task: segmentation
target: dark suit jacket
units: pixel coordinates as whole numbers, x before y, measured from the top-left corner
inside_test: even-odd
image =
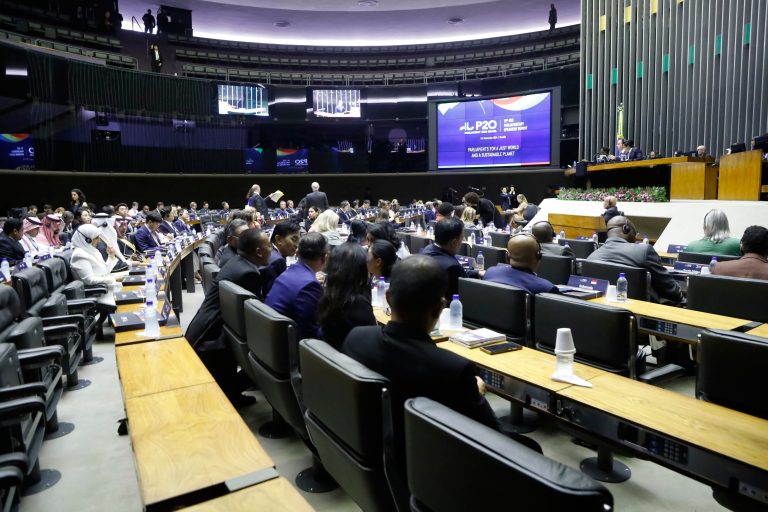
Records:
[[[148,250],[153,249],[159,246],[158,242],[152,235],[148,227],[145,225],[136,231],[135,237],[137,249],[141,252],[145,252]]]
[[[454,255],[452,255],[443,249],[433,243],[421,249],[420,254],[426,255],[434,258],[447,274],[448,280],[448,288],[446,292],[446,300],[450,302],[452,295],[458,293],[458,279],[462,277],[478,277],[477,271],[466,272]]]
[[[569,247],[562,246],[557,243],[552,242],[548,243],[545,242],[540,244],[542,250],[542,254],[547,255],[566,256],[574,258],[575,256],[571,248]]]
[[[203,302],[195,316],[190,323],[185,336],[192,346],[197,350],[212,350],[225,348],[225,341],[222,336],[223,327],[219,299],[219,282],[224,281],[230,281],[254,293],[261,300],[263,296],[262,289],[262,277],[257,266],[237,254],[226,266],[221,269],[218,275],[214,280],[211,290],[207,293]]]
[[[532,272],[522,269],[514,268],[508,265],[497,265],[488,269],[482,280],[513,286],[524,290],[533,295],[540,293],[558,293],[558,289],[552,283],[545,279],[539,277]]]
[[[314,271],[303,262],[299,261],[285,270],[275,281],[264,302],[281,314],[290,318],[296,322],[298,330],[298,340],[306,338],[320,338],[320,330],[317,320],[317,305],[323,293],[323,288],[317,280]]]
[[[619,211],[617,207],[615,206],[611,206],[603,213],[603,217],[606,224],[614,217],[616,216],[623,215],[623,212]]]
[[[320,191],[312,192],[306,195],[303,201],[304,205],[304,209],[306,210],[310,207],[314,206],[320,209],[321,211],[329,208],[329,203],[327,197],[325,193]]]
[[[428,397],[498,431],[498,420],[485,398],[478,391],[476,381],[477,369],[473,363],[457,355],[437,347],[428,334],[392,320],[385,327],[357,327],[350,332],[343,344],[342,351],[374,371],[378,372],[390,380],[397,402],[393,401],[400,409],[406,399],[418,396]]]
[[[726,276],[746,278],[768,280],[768,259],[757,254],[753,253],[747,253],[738,260],[718,262],[714,267],[713,274]]]
[[[343,224],[349,224],[351,221],[351,216],[350,218],[351,210],[350,213],[344,212],[340,207],[336,212],[339,217],[339,222]]]
[[[424,212],[424,222],[427,223],[431,221],[434,221],[436,216],[436,212],[433,210],[429,209],[425,209]]]
[[[173,223],[173,225],[179,233],[188,233],[192,231],[192,230],[184,221],[180,219],[176,219]]]
[[[228,245],[222,245],[217,252],[215,259],[217,265],[222,268],[233,258],[238,255],[237,250],[233,249]]]
[[[494,225],[494,220],[495,212],[497,211],[493,203],[489,200],[485,198],[481,198],[477,207],[477,213],[479,214],[480,218],[485,226]]]
[[[169,223],[163,220],[159,227],[159,231],[165,234],[170,234],[174,236],[178,235],[179,231],[173,223]]]
[[[267,265],[260,268],[263,278],[263,291],[265,296],[269,293],[275,280],[280,275],[286,270],[287,266],[286,260],[277,249],[273,246]]]
[[[632,161],[633,160],[640,160],[644,159],[644,155],[643,150],[637,147],[632,147],[629,152],[628,156],[628,160]]]
[[[23,247],[19,242],[8,236],[4,233],[0,232],[0,258],[7,258],[10,265],[14,265],[24,259],[25,251]]]
[[[647,269],[651,276],[651,295],[654,300],[661,298],[677,303],[682,302],[682,294],[681,287],[673,277],[667,272],[654,248],[649,244],[632,244],[623,239],[612,237],[607,239],[604,245],[590,255],[587,259],[637,267]]]
[[[265,218],[269,218],[268,211],[265,199],[258,194],[254,194],[248,201],[248,205],[254,208]]]

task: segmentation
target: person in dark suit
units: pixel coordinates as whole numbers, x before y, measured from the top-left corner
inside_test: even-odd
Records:
[[[723,261],[716,264],[712,272],[713,274],[726,276],[756,279],[768,280],[768,231],[765,227],[754,225],[749,227],[745,230],[740,242],[742,255],[740,259],[732,261]]]
[[[642,149],[635,147],[633,140],[629,139],[625,139],[624,144],[624,149],[622,153],[625,157],[625,160],[631,161],[640,160],[644,160],[644,155]]]
[[[178,236],[180,233],[178,229],[174,226],[175,216],[174,208],[170,207],[164,207],[161,211],[162,218],[162,222],[159,227],[160,232],[171,237]]]
[[[424,219],[425,225],[431,221],[436,221],[436,210],[433,202],[429,201],[425,203]]]
[[[513,196],[514,196],[514,191],[510,194],[508,191],[507,187],[502,187],[501,192],[499,197],[501,209],[505,211],[511,208]]]
[[[20,242],[23,235],[23,224],[21,220],[16,218],[8,218],[3,225],[3,231],[0,235],[0,258],[6,258],[10,265],[14,265],[24,259],[25,252],[23,247]]]
[[[297,339],[312,338],[320,338],[321,334],[319,325],[317,321],[317,305],[323,293],[323,289],[315,274],[323,270],[329,250],[329,246],[324,236],[320,233],[309,233],[299,241],[298,251],[299,261],[285,270],[274,282],[272,287],[264,302],[281,314],[290,318],[296,322],[298,330]]]
[[[540,245],[542,254],[546,254],[560,256],[567,256],[575,259],[575,255],[570,247],[562,246],[554,242],[554,229],[548,221],[539,221],[532,228],[531,233]]]
[[[249,229],[242,233],[238,241],[238,253],[227,266],[222,268],[211,287],[198,311],[188,326],[185,336],[209,371],[235,407],[253,402],[242,395],[243,386],[238,383],[236,362],[225,343],[219,297],[219,282],[230,281],[246,289],[262,300],[263,278],[259,268],[267,263],[270,252],[269,238],[260,229]]]
[[[326,194],[319,190],[320,186],[317,182],[313,182],[311,185],[312,192],[306,195],[304,199],[302,200],[304,209],[306,210],[314,206],[322,212],[330,207]]]
[[[485,198],[480,198],[476,192],[469,192],[464,196],[463,201],[465,205],[474,208],[481,220],[484,226],[494,226],[494,220],[497,211],[492,201]]]
[[[434,233],[435,238],[433,243],[423,248],[420,253],[436,260],[446,273],[448,280],[444,298],[449,302],[454,294],[458,293],[458,279],[464,277],[477,277],[485,272],[475,270],[465,271],[455,256],[462,247],[464,226],[462,221],[454,217],[450,217],[439,221],[435,224]]]
[[[367,251],[358,244],[345,242],[334,249],[330,254],[326,267],[325,291],[318,304],[318,319],[322,329],[323,339],[338,350],[352,328],[364,325],[377,325],[371,302],[371,294],[366,263]]]
[[[319,214],[319,209],[314,206],[307,208],[306,220],[304,222],[304,231],[309,232],[314,222],[317,218]]]
[[[260,185],[254,184],[249,191],[247,198],[247,205],[253,207],[258,212],[266,219],[268,219],[268,211],[265,199],[260,195]]]
[[[509,258],[509,265],[497,265],[490,268],[486,271],[483,280],[518,287],[533,295],[540,293],[558,293],[558,289],[549,281],[538,276],[534,273],[538,268],[542,254],[540,245],[532,235],[524,234],[519,234],[510,238],[507,247]]]
[[[352,217],[350,211],[351,209],[349,201],[345,200],[340,203],[340,207],[336,212],[339,217],[339,223],[348,225],[351,221]]]
[[[193,229],[186,223],[190,220],[189,213],[185,208],[181,214],[174,220],[173,225],[180,234],[193,233]]]
[[[627,218],[623,216],[615,216],[607,223],[607,239],[604,245],[590,255],[587,259],[637,267],[646,269],[651,275],[651,298],[657,302],[662,299],[678,305],[682,300],[682,294],[681,287],[673,277],[667,272],[652,245],[651,244],[635,244],[637,232],[633,223]]]
[[[131,242],[127,237],[127,232],[130,221],[126,218],[119,218],[115,222],[114,226],[117,234],[117,244],[121,254],[126,258],[130,257],[137,253],[137,249],[134,243]]]
[[[392,271],[390,287],[385,294],[392,311],[392,319],[385,327],[373,326],[355,327],[347,336],[342,346],[344,353],[390,380],[394,396],[393,403],[400,407],[406,399],[416,396],[426,396],[494,429],[499,430],[498,420],[484,396],[484,384],[477,376],[478,370],[473,363],[448,351],[438,348],[429,335],[445,306],[445,297],[448,285],[445,271],[435,259],[421,255],[414,255],[396,264]]]
[[[605,208],[605,212],[603,213],[603,217],[606,224],[614,217],[618,216],[622,216],[625,214],[617,209],[617,200],[615,196],[605,196],[603,206]]]
[[[149,212],[146,217],[146,224],[136,231],[135,237],[137,250],[143,253],[161,246],[165,243],[158,231],[159,227],[162,222],[161,216],[155,212]]]
[[[238,254],[239,236],[249,228],[247,222],[241,219],[235,219],[230,222],[226,229],[226,244],[222,245],[217,252],[214,258],[217,265],[222,268],[232,259]]]
[[[286,270],[287,266],[286,258],[295,256],[298,246],[300,238],[300,228],[298,224],[290,221],[277,223],[272,232],[271,237],[272,250],[267,265],[261,269],[264,279],[264,283],[263,287],[265,296],[269,293],[276,278]]]

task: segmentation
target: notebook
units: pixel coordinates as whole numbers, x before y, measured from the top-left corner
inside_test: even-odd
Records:
[[[128,313],[114,313],[110,315],[114,328],[115,332],[120,332],[138,330],[144,328],[144,309]],[[160,326],[169,325],[177,325],[178,321],[175,316],[173,321],[169,324],[169,320],[171,313],[171,305],[169,301],[165,301],[162,309],[158,318],[158,322]]]
[[[115,304],[119,306],[122,305],[141,303],[145,302],[145,296],[143,290],[136,290],[138,291],[116,292],[115,291],[114,295]]]
[[[700,274],[702,267],[709,265],[704,264],[700,264],[688,262],[680,262],[678,261],[674,263],[674,267],[668,271],[673,275],[683,275]]]
[[[557,285],[559,292],[563,295],[586,300],[599,297],[604,295],[609,285],[609,281],[600,279],[571,275],[569,278],[568,285]]]
[[[677,245],[669,244],[667,248],[667,253],[672,254],[676,254],[680,252],[684,251],[687,249],[687,245]]]
[[[454,334],[449,337],[449,340],[460,345],[470,348],[475,348],[494,343],[507,340],[505,335],[486,328],[481,328],[464,332]]]

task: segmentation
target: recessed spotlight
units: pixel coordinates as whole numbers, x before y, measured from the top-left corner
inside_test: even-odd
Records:
[[[374,7],[378,6],[379,2],[378,0],[358,0],[358,5],[362,7]]]
[[[460,17],[454,17],[449,19],[448,18],[448,23],[452,25],[455,25],[460,24],[464,22],[464,19]]]
[[[289,21],[285,20],[278,20],[273,23],[274,26],[278,28],[286,28],[290,26],[291,24]]]

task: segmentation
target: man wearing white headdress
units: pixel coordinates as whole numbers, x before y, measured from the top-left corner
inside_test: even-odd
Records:
[[[107,248],[107,255],[111,254],[115,257],[124,262],[125,258],[122,253],[118,244],[118,236],[114,226],[115,217],[109,217],[106,213],[101,213],[94,216],[91,223],[99,229],[101,234],[100,237],[101,240]],[[101,256],[105,256],[103,252]]]
[[[110,274],[111,270],[118,264],[119,260],[114,254],[109,254],[106,263],[97,247],[102,233],[99,228],[93,225],[84,224],[77,229],[71,239],[73,250],[70,264],[74,277],[82,281],[85,285],[106,284],[112,286],[118,278],[122,277],[125,273]]]

